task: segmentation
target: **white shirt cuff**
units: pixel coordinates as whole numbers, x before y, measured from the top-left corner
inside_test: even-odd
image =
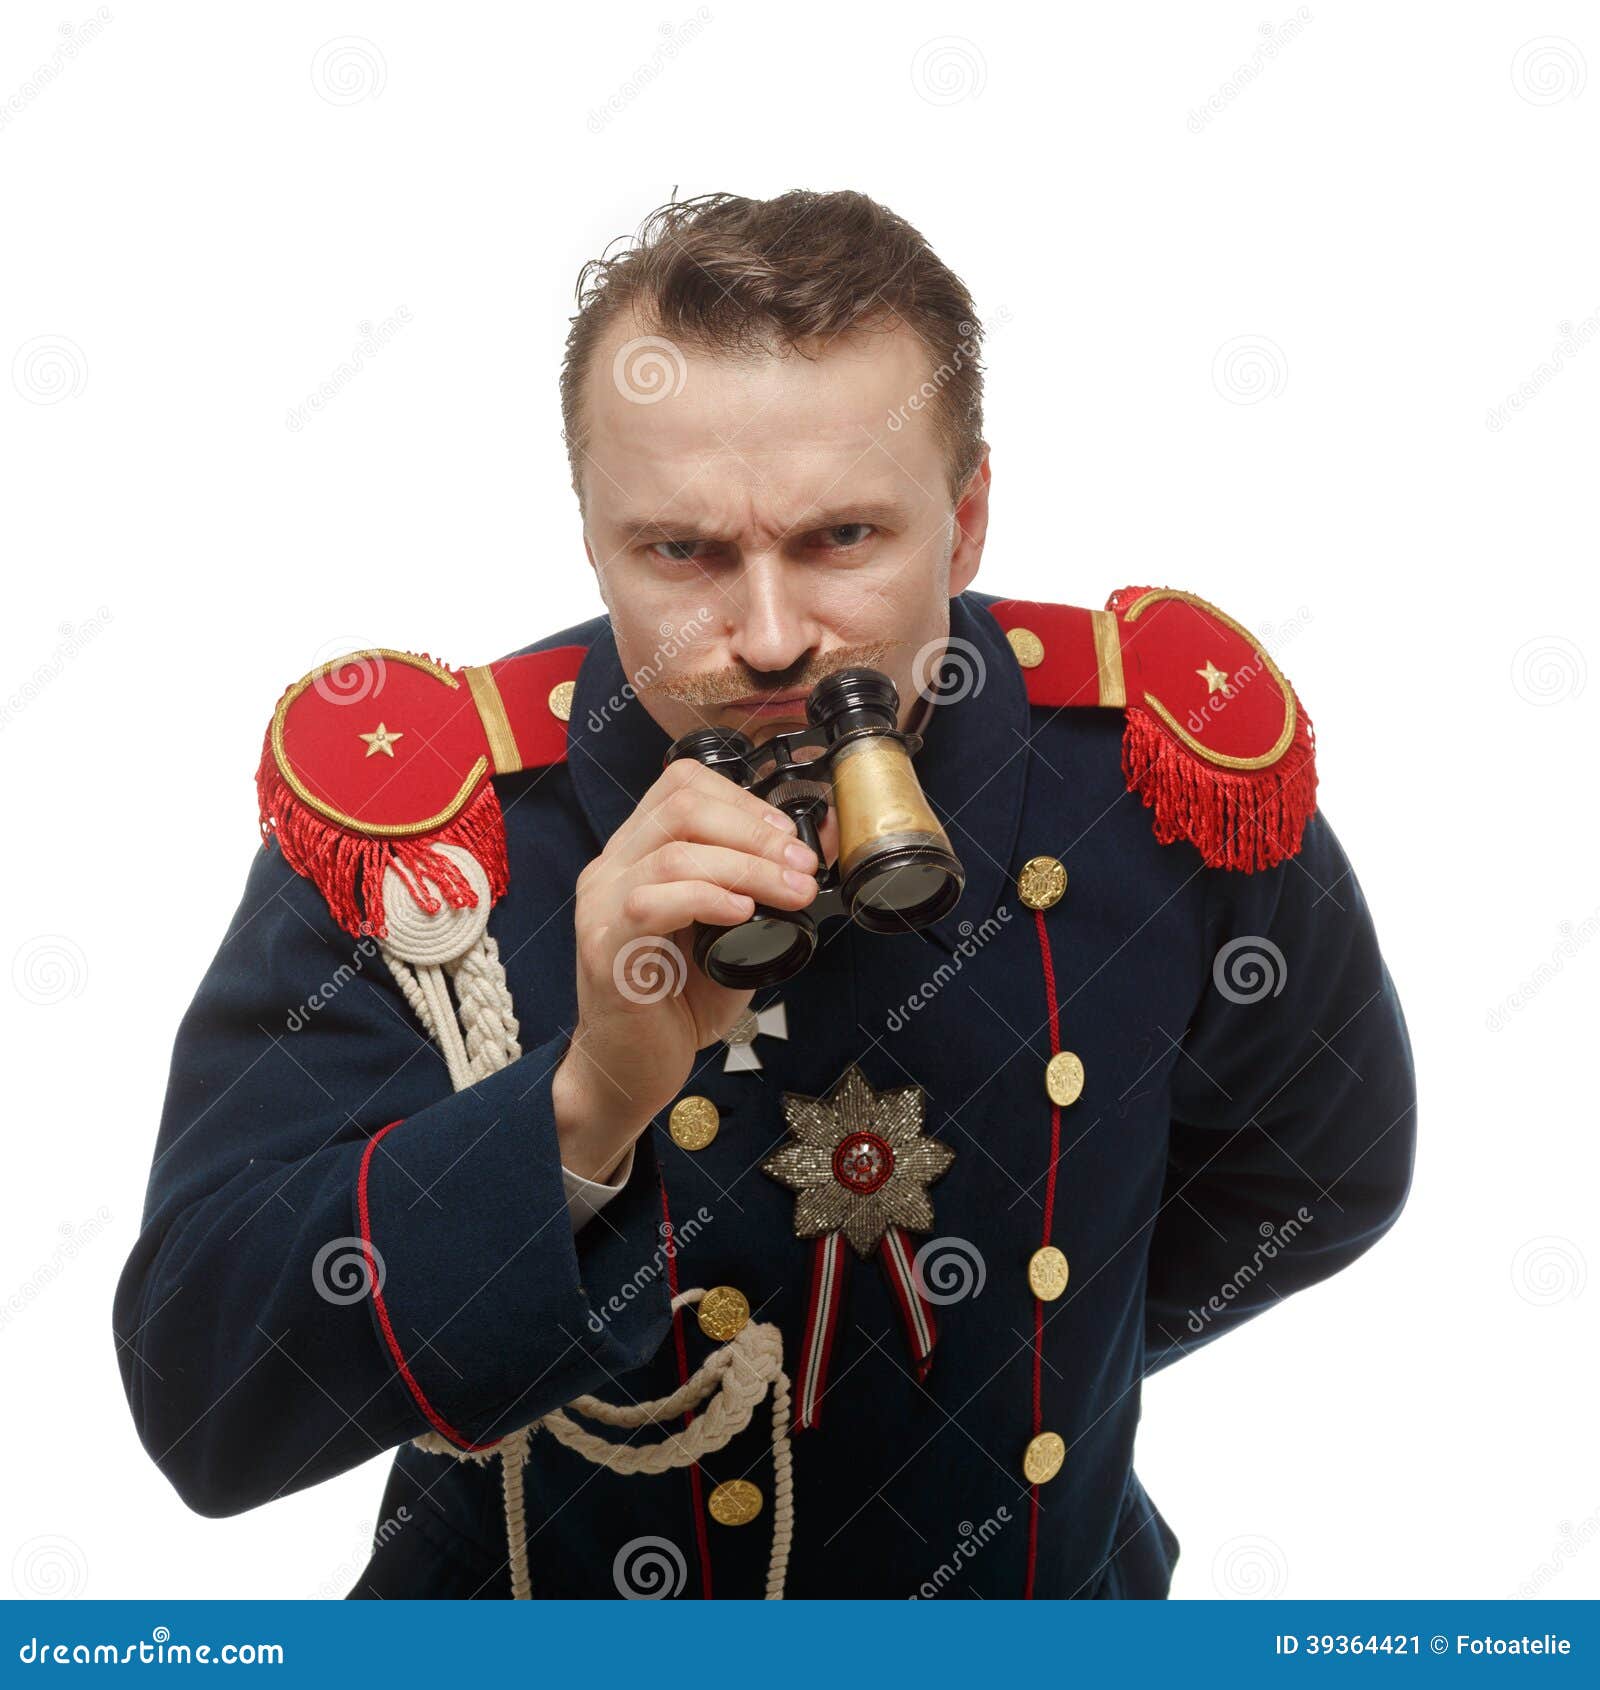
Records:
[[[609,1182],[593,1181],[573,1173],[563,1166],[562,1175],[571,1218],[572,1229],[575,1234],[621,1191],[630,1177],[633,1165],[635,1145],[630,1144],[626,1157]]]

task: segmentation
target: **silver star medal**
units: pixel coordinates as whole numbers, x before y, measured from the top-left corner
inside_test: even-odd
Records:
[[[783,1102],[789,1137],[760,1164],[765,1172],[796,1192],[795,1233],[801,1239],[841,1230],[860,1258],[869,1257],[891,1226],[929,1232],[934,1216],[926,1187],[941,1176],[955,1159],[954,1149],[923,1134],[924,1092],[916,1085],[875,1093],[856,1064],[851,1064],[832,1092],[821,1100],[785,1093]]]

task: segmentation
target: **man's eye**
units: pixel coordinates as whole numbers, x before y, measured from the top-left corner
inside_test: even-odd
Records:
[[[859,545],[874,532],[872,525],[861,522],[836,525],[821,531],[822,537],[831,548],[840,550],[851,549]]]
[[[696,548],[705,543],[700,541],[667,541],[653,543],[649,548],[652,553],[666,561],[694,561],[696,556]]]

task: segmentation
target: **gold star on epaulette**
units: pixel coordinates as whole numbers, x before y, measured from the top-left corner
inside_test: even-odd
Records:
[[[379,753],[394,757],[394,743],[404,735],[399,732],[391,732],[381,720],[374,733],[359,733],[358,735],[367,745],[367,757]]]
[[[1208,686],[1208,697],[1220,691],[1225,697],[1232,697],[1232,689],[1229,683],[1227,672],[1219,668],[1208,658],[1204,667],[1194,672],[1206,681]]]

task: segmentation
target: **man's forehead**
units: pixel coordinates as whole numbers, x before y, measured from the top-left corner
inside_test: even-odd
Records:
[[[589,493],[611,507],[658,507],[679,489],[698,508],[712,479],[724,490],[782,490],[791,505],[815,504],[828,490],[849,500],[892,498],[909,478],[923,475],[925,453],[939,452],[925,404],[917,400],[930,369],[926,349],[904,325],[892,330],[842,336],[824,346],[736,355],[679,347],[663,337],[614,331],[597,347],[588,378]]]

